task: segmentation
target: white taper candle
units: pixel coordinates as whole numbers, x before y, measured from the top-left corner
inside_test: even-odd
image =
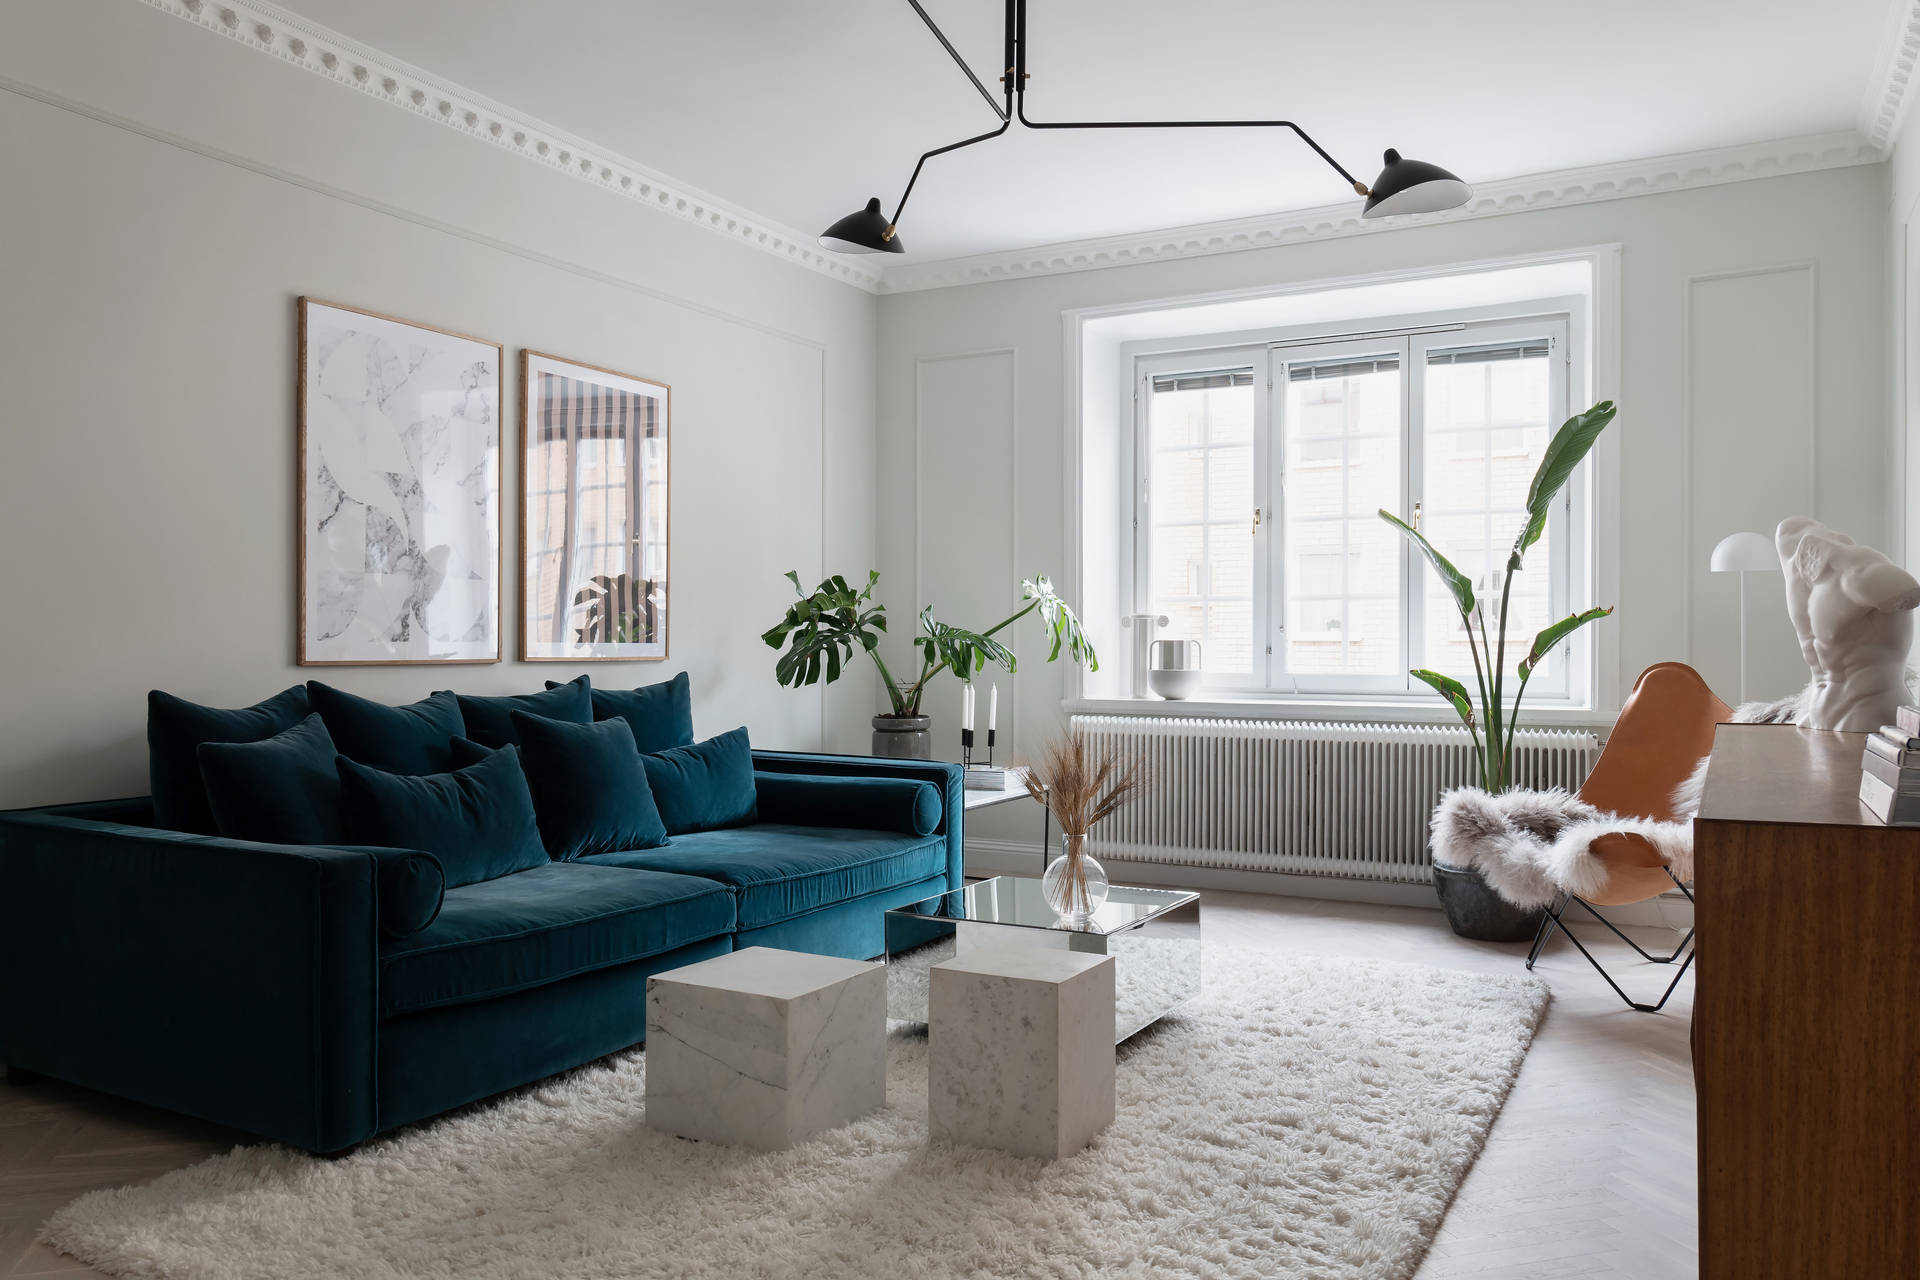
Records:
[[[997,682],[990,687],[989,716],[988,731],[992,732],[997,730],[997,711],[998,695]]]

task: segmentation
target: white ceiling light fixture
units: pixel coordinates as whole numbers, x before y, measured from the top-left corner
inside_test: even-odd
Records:
[[[1439,211],[1463,206],[1472,198],[1472,188],[1454,174],[1432,163],[1404,158],[1393,148],[1384,152],[1384,168],[1371,187],[1356,178],[1294,122],[1287,120],[1101,121],[1053,122],[1032,120],[1025,112],[1027,0],[1005,0],[1003,101],[997,101],[917,0],[907,1],[998,117],[998,128],[923,153],[916,165],[891,218],[884,213],[879,197],[872,197],[863,208],[833,223],[819,238],[822,247],[844,254],[905,253],[896,227],[923,167],[928,159],[1001,136],[1016,122],[1030,129],[1276,128],[1290,130],[1366,199],[1361,216],[1368,219]]]

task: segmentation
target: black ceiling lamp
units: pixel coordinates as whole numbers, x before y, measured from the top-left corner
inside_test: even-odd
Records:
[[[1361,182],[1291,120],[1115,121],[1047,122],[1031,120],[1025,112],[1027,0],[1005,0],[1005,52],[1001,102],[976,75],[917,0],[907,1],[984,99],[1000,122],[997,128],[922,154],[890,219],[883,212],[878,196],[869,200],[864,208],[835,222],[819,239],[824,248],[843,253],[902,253],[905,249],[895,229],[926,160],[1003,135],[1015,121],[1031,129],[1275,128],[1290,130],[1353,187],[1354,192],[1367,198],[1361,216],[1370,218],[1440,211],[1464,205],[1472,196],[1472,188],[1451,172],[1426,162],[1404,159],[1396,150],[1385,151],[1385,166],[1372,188]]]

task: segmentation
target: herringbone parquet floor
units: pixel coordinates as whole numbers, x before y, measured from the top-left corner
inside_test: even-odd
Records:
[[[1564,1280],[1575,1277],[1681,1280],[1697,1275],[1693,1091],[1688,1048],[1691,975],[1660,1016],[1628,1012],[1568,945],[1551,949],[1537,971],[1553,985],[1554,1003],[1485,1150],[1461,1190],[1416,1280]],[[89,1270],[32,1242],[38,1226],[53,1210],[87,1189],[137,1183],[227,1148],[239,1135],[56,1083],[42,1082],[23,1088],[0,1088],[0,1276],[88,1275]],[[1524,949],[1471,943],[1452,937],[1432,911],[1209,892],[1205,925],[1210,939],[1309,955],[1358,955],[1502,972],[1517,970]],[[1609,963],[1625,966],[1633,954],[1617,942],[1601,951]],[[1657,974],[1636,974],[1644,987]]]

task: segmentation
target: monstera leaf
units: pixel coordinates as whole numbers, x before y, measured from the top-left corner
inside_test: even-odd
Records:
[[[1055,592],[1049,578],[1043,574],[1022,582],[1022,598],[1034,601],[1050,637],[1049,662],[1057,660],[1064,644],[1072,661],[1083,664],[1091,672],[1099,671],[1099,662],[1094,647],[1085,635],[1079,620],[1071,608]]]
[[[1017,658],[1006,646],[984,634],[938,622],[932,615],[932,607],[928,606],[919,617],[923,634],[914,640],[929,667],[945,662],[962,680],[969,680],[989,662],[997,663],[1010,673],[1017,669]]]
[[[783,686],[795,688],[838,679],[856,646],[873,654],[886,627],[885,607],[870,600],[879,573],[871,572],[864,588],[856,589],[838,574],[825,579],[810,593],[803,588],[796,572],[790,570],[786,575],[800,599],[789,606],[781,620],[761,635],[764,643],[775,650],[787,646],[776,663],[776,681]]]
[[[654,581],[650,579],[637,580],[627,574],[593,576],[573,597],[575,608],[585,606],[582,625],[575,630],[579,643],[650,643],[658,634]]]

